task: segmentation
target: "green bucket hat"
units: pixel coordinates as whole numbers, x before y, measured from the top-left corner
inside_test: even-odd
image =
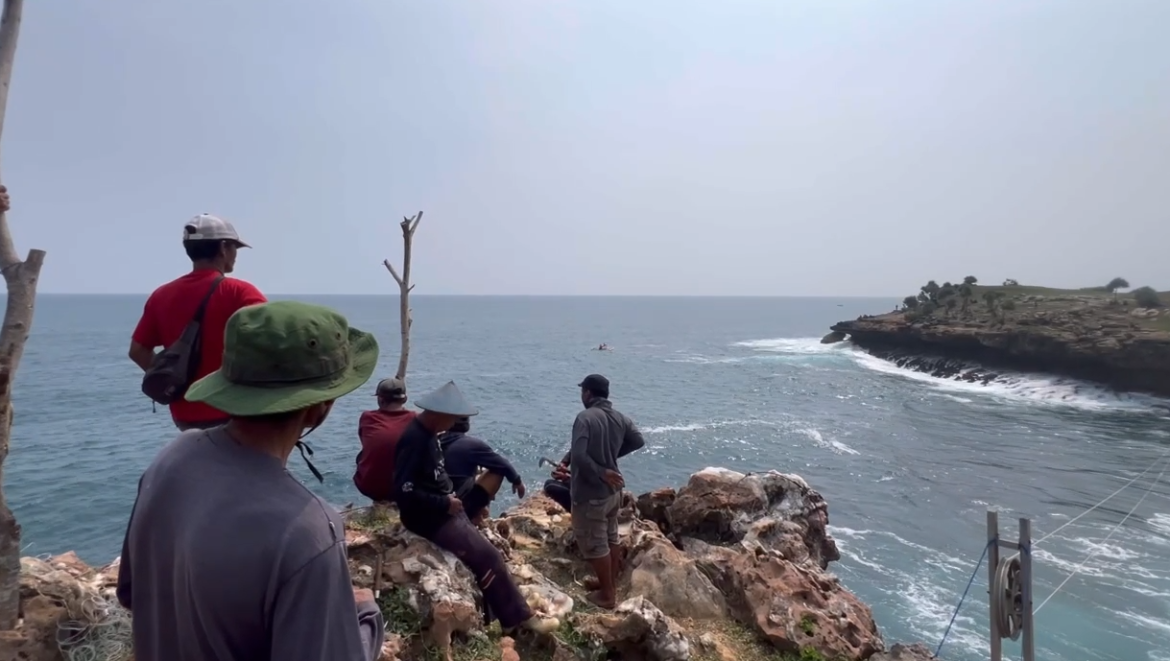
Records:
[[[279,301],[245,307],[233,314],[226,326],[222,368],[193,383],[185,395],[186,401],[203,402],[232,416],[256,416],[294,411],[343,396],[362,386],[373,374],[379,355],[378,345],[373,335],[350,327],[344,316],[326,307],[293,301]]]

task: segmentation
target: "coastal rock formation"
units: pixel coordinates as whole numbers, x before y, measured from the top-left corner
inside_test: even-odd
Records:
[[[759,544],[780,550],[786,559],[798,563],[813,562],[823,570],[840,558],[836,545],[827,532],[828,517],[826,501],[799,476],[772,472],[746,475],[723,468],[707,468],[692,475],[688,483],[671,500],[670,506],[665,509],[665,525],[675,537],[689,537],[713,543],[730,543]]]
[[[799,476],[776,473],[745,474],[711,467],[694,474],[681,490],[663,489],[624,500],[619,533],[628,555],[619,579],[619,606],[609,613],[587,606],[581,582],[589,570],[576,556],[569,517],[553,502],[538,494],[484,525],[483,531],[503,553],[530,606],[544,616],[557,618],[562,625],[555,635],[504,637],[497,626],[484,627],[483,600],[469,572],[451,555],[403,529],[393,508],[378,507],[347,512],[346,540],[355,587],[374,589],[386,617],[388,630],[381,661],[438,657],[456,661],[487,659],[568,661],[606,656],[636,661],[686,661],[690,659],[821,658],[848,661],[917,661],[920,646],[893,646],[888,653],[868,608],[826,569],[839,555],[829,532],[826,501]],[[23,558],[22,591],[23,629],[0,635],[0,650],[20,650],[24,656],[0,656],[0,661],[64,661],[59,631],[98,630],[114,622],[119,644],[129,645],[128,613],[118,608],[112,594],[117,564],[95,571],[69,553],[46,561]],[[85,644],[103,644],[91,636]]]
[[[966,313],[937,311],[924,315],[903,311],[839,322],[831,327],[832,332],[848,334],[849,341],[878,357],[939,377],[986,383],[998,377],[995,367],[1047,373],[1092,381],[1124,391],[1141,391],[1170,397],[1170,326],[1156,308],[1151,315],[1110,296],[1089,294],[1012,295],[1013,288],[997,288],[996,293],[1008,292],[988,306],[972,304]]]
[[[931,661],[935,659],[934,654],[928,647],[920,643],[909,645],[899,643],[892,645],[888,652],[878,654],[872,657],[870,661]]]
[[[846,339],[846,333],[839,331],[832,331],[824,336],[821,340],[821,344],[832,344],[840,342]]]

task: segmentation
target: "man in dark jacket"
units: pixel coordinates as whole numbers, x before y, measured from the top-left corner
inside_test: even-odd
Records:
[[[512,486],[512,492],[522,499],[525,494],[525,487],[519,474],[509,461],[500,455],[482,439],[468,435],[470,428],[470,417],[461,417],[450,430],[439,437],[448,474],[453,482],[456,496],[463,502],[464,511],[473,523],[479,524],[488,513],[488,507],[498,493],[505,478]]]
[[[452,381],[419,399],[415,403],[422,411],[407,426],[398,443],[394,472],[394,495],[404,527],[456,556],[474,575],[490,614],[498,619],[503,630],[523,627],[539,633],[550,633],[560,626],[558,619],[535,616],[511,575],[499,550],[481,534],[464,513],[464,504],[455,493],[438,440],[438,434],[449,431],[459,419],[477,414],[477,410],[465,398]]]
[[[590,562],[598,580],[586,584],[595,589],[586,596],[593,604],[611,610],[616,604],[615,582],[622,556],[618,534],[618,517],[624,480],[618,469],[617,459],[644,447],[645,441],[633,421],[613,408],[609,400],[609,381],[603,375],[591,374],[579,384],[584,409],[574,420],[571,449],[561,464],[571,467],[570,484],[572,506],[571,514],[574,537],[583,558]]]

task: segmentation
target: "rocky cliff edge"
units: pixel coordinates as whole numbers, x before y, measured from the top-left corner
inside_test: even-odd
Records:
[[[580,581],[590,573],[576,553],[568,516],[544,496],[533,496],[484,526],[484,533],[501,550],[532,608],[561,620],[560,630],[549,636],[524,635],[514,640],[483,624],[482,599],[469,572],[451,555],[403,529],[392,508],[356,510],[348,513],[347,544],[355,587],[376,588],[389,630],[381,661],[407,660],[592,661],[615,658],[631,661],[924,661],[933,657],[923,645],[885,645],[868,608],[827,569],[840,555],[827,529],[828,514],[826,501],[799,476],[775,472],[746,474],[710,467],[692,475],[682,490],[664,489],[637,496],[627,493],[621,511],[621,536],[628,553],[619,584],[619,607],[608,613],[589,606]],[[23,621],[18,631],[0,633],[0,661],[131,660],[129,614],[116,605],[113,593],[118,561],[99,570],[86,566],[73,552],[47,559],[23,558],[21,588]]]
[[[972,305],[968,313],[937,311],[928,315],[901,311],[834,323],[825,343],[847,339],[874,355],[906,367],[953,379],[970,366],[963,361],[972,361],[984,367],[1036,371],[1094,381],[1119,390],[1145,392],[1170,397],[1170,310],[1130,307],[1127,300],[1107,296],[1069,293],[1013,294],[1014,288],[997,288],[996,292],[1008,292],[991,307]],[[996,376],[982,369],[967,380],[987,380]]]

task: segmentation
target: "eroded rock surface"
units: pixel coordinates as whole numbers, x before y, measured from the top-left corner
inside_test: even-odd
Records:
[[[827,531],[828,519],[826,500],[799,476],[774,472],[746,474],[712,466],[695,473],[684,487],[671,498],[661,491],[654,493],[657,506],[649,505],[642,510],[644,514],[661,517],[654,520],[674,537],[689,537],[713,543],[743,543],[749,547],[758,543],[766,548],[779,550],[787,559],[797,563],[812,562],[824,569],[841,557],[836,545]]]
[[[776,472],[747,474],[711,467],[694,474],[680,490],[662,489],[640,496],[624,495],[619,528],[627,559],[618,581],[620,606],[611,613],[583,607],[582,579],[591,573],[576,555],[569,516],[550,500],[537,494],[484,526],[484,533],[503,553],[523,595],[537,614],[559,619],[562,629],[552,636],[503,637],[484,628],[483,599],[469,571],[455,557],[403,529],[392,508],[349,516],[346,538],[354,585],[376,590],[389,624],[381,661],[418,659],[437,650],[443,658],[464,659],[468,653],[510,659],[550,658],[565,661],[602,655],[637,661],[686,661],[696,656],[728,660],[758,658],[777,651],[799,655],[812,650],[833,661],[919,661],[924,647],[895,645],[887,652],[869,610],[826,569],[840,554],[827,530],[828,512],[825,500],[800,477]],[[0,661],[63,661],[55,636],[61,622],[103,616],[93,604],[110,605],[117,564],[95,571],[69,553],[49,560],[23,559],[22,596],[25,618],[19,632],[0,632]]]
[[[613,614],[603,614],[593,618],[583,625],[582,632],[594,637],[609,649],[617,653],[621,659],[631,661],[687,661],[691,655],[690,644],[682,628],[644,597],[638,596],[627,600],[618,605]]]

